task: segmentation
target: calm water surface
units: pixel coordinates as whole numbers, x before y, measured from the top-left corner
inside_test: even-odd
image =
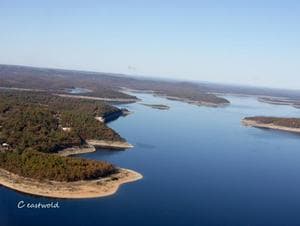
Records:
[[[131,143],[135,145],[133,149],[126,151],[107,151],[103,150],[82,156],[93,159],[103,159],[124,167],[136,170],[144,175],[144,180],[124,185],[115,195],[106,198],[75,200],[58,200],[28,196],[0,186],[0,226],[40,226],[65,225],[84,226],[139,225],[173,226],[182,225],[186,226],[215,225],[300,225],[300,136],[288,133],[244,127],[239,123],[243,117],[257,115],[288,116],[300,116],[300,111],[288,106],[277,106],[257,102],[254,98],[236,97],[226,97],[232,102],[231,106],[224,108],[215,108],[199,107],[175,101],[170,101],[145,94],[138,94],[139,98],[145,99],[145,103],[166,104],[172,108],[168,111],[162,111],[138,104],[125,105],[134,113],[109,124]],[[60,209],[37,210],[19,209],[15,206],[21,200],[33,203],[59,201]]]

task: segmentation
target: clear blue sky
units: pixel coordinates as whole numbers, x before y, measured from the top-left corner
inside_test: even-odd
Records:
[[[25,0],[0,0],[0,63],[75,69],[121,73],[178,79],[193,80],[287,88],[300,89],[300,1],[277,0],[219,1],[191,1],[187,0],[177,1],[160,1],[154,0],[144,1],[84,0],[80,1],[72,0]]]

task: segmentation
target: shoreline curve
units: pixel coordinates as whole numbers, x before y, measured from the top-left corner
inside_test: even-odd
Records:
[[[114,194],[117,192],[121,185],[139,180],[143,178],[141,174],[135,171],[129,169],[119,168],[117,173],[111,175],[107,177],[92,180],[69,182],[47,181],[49,180],[41,181],[34,179],[23,177],[0,168],[0,185],[2,185],[13,190],[32,195],[43,197],[53,198],[70,199],[78,199],[97,198],[109,196]]]
[[[300,133],[300,128],[294,128],[283,126],[279,126],[272,123],[267,124],[265,123],[259,123],[253,120],[243,119],[242,122],[242,124],[246,126],[260,128],[276,130],[288,132],[295,133]]]

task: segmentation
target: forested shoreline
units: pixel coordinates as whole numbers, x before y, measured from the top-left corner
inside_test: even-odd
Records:
[[[300,118],[293,118],[275,117],[259,116],[255,116],[253,117],[245,117],[244,120],[247,121],[251,121],[255,122],[259,124],[272,124],[276,126],[281,126],[291,128],[295,128],[300,129]]]
[[[59,97],[46,92],[10,91],[2,91],[0,93],[0,167],[18,175],[38,179],[44,179],[62,181],[66,181],[87,180],[105,176],[117,171],[112,164],[100,161],[85,160],[72,157],[63,157],[55,154],[64,149],[75,146],[79,147],[86,144],[87,139],[114,141],[126,141],[120,135],[110,128],[103,122],[96,121],[95,117],[101,117],[122,111],[117,108],[100,101],[90,100],[83,100]]]

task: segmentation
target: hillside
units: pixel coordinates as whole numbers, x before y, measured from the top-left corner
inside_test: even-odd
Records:
[[[117,98],[128,99],[128,103],[137,100],[137,98],[131,95],[126,94],[120,90],[125,87],[126,88],[144,91],[145,90],[150,90],[159,95],[176,98],[188,102],[201,105],[204,104],[221,105],[230,103],[224,98],[209,93],[196,84],[185,82],[179,82],[144,79],[140,79],[123,75],[104,73],[77,71],[72,70],[50,69],[19,66],[7,65],[0,65],[0,87],[5,87],[38,90],[61,94],[70,94],[69,90],[75,88],[81,88],[89,90],[89,92],[77,93],[71,93],[72,95],[76,95],[105,98]]]

